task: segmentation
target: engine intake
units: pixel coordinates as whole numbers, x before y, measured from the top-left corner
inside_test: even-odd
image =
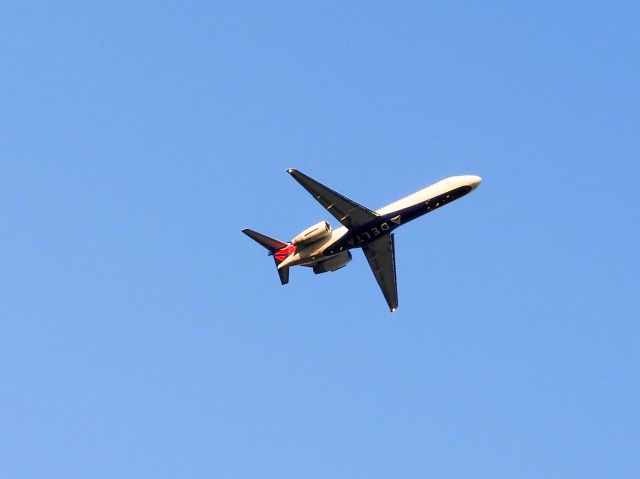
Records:
[[[297,246],[304,244],[308,244],[323,238],[329,235],[331,231],[331,227],[327,221],[322,221],[306,229],[292,239],[291,243]]]

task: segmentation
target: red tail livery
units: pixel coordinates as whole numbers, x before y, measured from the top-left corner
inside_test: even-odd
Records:
[[[296,245],[290,244],[274,252],[273,255],[277,264],[281,263],[291,255],[296,252]]]

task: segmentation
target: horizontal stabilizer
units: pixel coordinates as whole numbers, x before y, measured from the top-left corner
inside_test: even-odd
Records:
[[[241,231],[258,243],[269,251],[269,254],[273,256],[276,267],[296,250],[295,246],[278,240],[250,229],[245,229]],[[281,284],[284,285],[289,282],[289,267],[285,267],[277,270]]]
[[[241,231],[261,245],[272,253],[273,253],[287,246],[287,243],[283,242],[260,233],[249,229],[245,229]]]

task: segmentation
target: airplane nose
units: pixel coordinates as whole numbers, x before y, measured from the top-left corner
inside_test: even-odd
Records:
[[[474,175],[470,175],[470,185],[472,189],[473,190],[478,187],[482,180],[482,178],[478,176]]]

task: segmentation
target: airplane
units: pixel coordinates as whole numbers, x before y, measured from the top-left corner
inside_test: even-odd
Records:
[[[315,274],[337,271],[347,265],[352,259],[351,249],[358,248],[362,249],[391,312],[398,308],[394,238],[393,231],[400,226],[466,195],[478,187],[482,178],[474,175],[452,176],[437,182],[375,211],[369,209],[331,189],[297,170],[290,168],[286,171],[341,223],[341,227],[333,230],[327,221],[322,221],[302,231],[289,242],[283,242],[250,229],[241,231],[268,250],[274,259],[281,284],[286,285],[289,280],[289,268],[297,265],[311,267]]]

